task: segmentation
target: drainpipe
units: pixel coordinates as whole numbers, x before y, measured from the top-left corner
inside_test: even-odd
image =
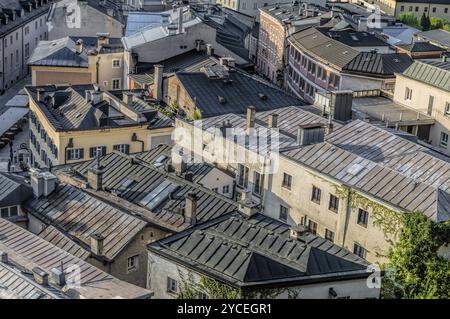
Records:
[[[144,152],[144,141],[142,140],[138,140],[137,138],[137,134],[135,133],[133,133],[131,139],[132,142],[140,142],[142,146],[142,152]]]

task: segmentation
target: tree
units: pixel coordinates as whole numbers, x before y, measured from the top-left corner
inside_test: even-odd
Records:
[[[425,11],[422,15],[420,23],[423,31],[427,31],[430,30],[431,22],[429,16],[425,14]]]
[[[414,14],[415,13],[404,13],[399,16],[400,21],[412,27],[419,29],[421,29],[421,26],[418,19],[417,18]]]
[[[385,267],[386,273],[384,277],[382,292],[385,298],[427,298],[446,299],[450,298],[450,261],[439,256],[437,250],[450,242],[450,222],[436,223],[417,211],[416,213],[406,213],[402,215],[402,227],[398,241],[393,249],[391,249],[388,255],[389,260]]]
[[[430,29],[441,29],[443,27],[443,23],[442,19],[435,17],[431,17],[430,20]]]

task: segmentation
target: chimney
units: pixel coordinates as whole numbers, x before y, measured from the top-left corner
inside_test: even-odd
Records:
[[[178,32],[180,35],[183,31],[183,7],[180,6],[178,9]]]
[[[448,61],[448,57],[444,54],[442,57],[442,62],[447,62]]]
[[[324,140],[324,127],[320,124],[310,124],[306,125],[300,125],[297,130],[297,141],[298,145],[309,145],[323,142]]]
[[[85,93],[85,98],[87,103],[89,103],[91,100],[91,92],[90,90],[86,90]]]
[[[300,238],[301,236],[307,232],[307,230],[305,226],[298,224],[299,225],[291,226],[290,229],[290,237],[295,240],[301,239]]]
[[[154,97],[156,101],[161,102],[163,99],[163,91],[162,93],[163,87],[163,65],[155,65],[154,68],[154,92],[153,97]]]
[[[109,43],[109,38],[107,34],[97,34],[97,47],[99,48],[103,46],[104,45],[108,45]]]
[[[198,52],[202,51],[203,41],[204,40],[196,40],[196,51]]]
[[[254,106],[248,106],[247,109],[246,121],[246,125],[247,129],[254,128],[255,124],[255,119],[256,111]]]
[[[0,262],[3,263],[8,263],[8,254],[6,252],[0,251]]]
[[[93,254],[97,256],[101,256],[103,255],[104,241],[105,237],[99,234],[92,234],[90,237],[90,249]]]
[[[208,57],[209,56],[213,56],[214,54],[214,48],[212,44],[206,44],[206,49]]]
[[[38,102],[44,102],[45,92],[45,90],[43,89],[37,89],[36,92],[36,96],[37,96],[36,98]]]
[[[247,190],[245,190],[241,192],[241,198],[238,203],[238,209],[240,213],[248,217],[252,216],[258,212],[258,205],[250,200],[250,192]]]
[[[333,121],[331,114],[330,115],[328,119],[328,122],[324,132],[325,136],[327,136],[333,132],[333,126],[334,128]]]
[[[182,174],[186,171],[187,167],[187,164],[184,158],[184,156],[182,152],[182,149],[173,149],[172,154],[172,165],[174,169],[176,174]]]
[[[268,120],[268,128],[277,128],[278,126],[278,114],[274,113],[270,114],[269,113]]]
[[[66,283],[65,273],[59,268],[52,268],[51,271],[51,282],[55,284],[60,287],[63,287]]]
[[[95,105],[101,102],[102,98],[102,92],[94,90],[94,91],[91,92],[91,97],[92,105]]]
[[[34,193],[35,198],[40,198],[44,193],[44,179],[39,170],[37,169],[32,169],[34,168],[30,169],[30,183],[33,190],[33,195]]]
[[[184,176],[185,180],[189,182],[193,182],[193,172],[185,172]]]
[[[352,113],[353,91],[335,91],[330,93],[330,99],[329,103],[330,113],[334,119],[339,121],[346,122],[350,121],[352,118]]]
[[[48,284],[48,273],[43,270],[42,268],[38,267],[34,267],[32,270],[34,280],[39,284],[42,285],[47,286]]]
[[[43,196],[47,197],[48,196],[56,189],[56,180],[57,180],[56,176],[49,172],[43,172],[41,174],[43,178],[43,184],[44,188],[43,192]]]
[[[81,39],[79,39],[76,41],[75,48],[77,54],[81,54],[83,50],[83,40]]]
[[[103,189],[103,177],[104,171],[102,166],[100,163],[100,158],[101,157],[97,156],[97,162],[96,166],[89,169],[88,172],[87,177],[89,186],[93,189],[98,191]]]
[[[185,197],[185,203],[184,214],[185,222],[192,224],[190,225],[195,225],[197,221],[197,195],[194,193],[188,193]]]
[[[122,96],[122,99],[124,103],[128,105],[132,103],[133,99],[133,93],[129,92],[124,92]]]

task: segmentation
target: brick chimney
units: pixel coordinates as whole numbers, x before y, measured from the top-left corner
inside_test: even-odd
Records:
[[[188,193],[185,197],[185,203],[184,214],[185,222],[189,223],[194,226],[197,222],[197,201],[198,199],[196,194],[194,193]]]

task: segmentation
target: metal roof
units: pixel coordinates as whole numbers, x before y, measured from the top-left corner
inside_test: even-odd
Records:
[[[0,207],[1,205],[3,200],[11,194],[15,192],[19,189],[21,185],[17,182],[9,178],[2,173],[0,173]]]
[[[194,100],[196,105],[201,111],[203,118],[230,113],[241,114],[245,112],[248,106],[253,105],[257,111],[265,111],[291,105],[302,105],[304,102],[261,79],[235,69],[228,71],[229,76],[225,79],[210,78],[207,74],[198,72],[178,72],[176,75],[189,96]],[[221,101],[220,97],[225,98],[225,102]],[[261,99],[261,94],[266,97]],[[206,86],[209,90],[204,90]]]
[[[436,30],[432,30],[420,32],[417,35],[421,38],[431,41],[441,46],[448,48],[450,48],[450,32],[442,29],[434,29]]]
[[[69,238],[69,235],[64,233],[53,226],[49,225],[37,235],[42,238],[56,246],[83,260],[87,260],[90,256],[90,252],[85,245],[85,248],[79,243],[75,242],[72,238]]]
[[[445,157],[440,158],[429,149],[363,121],[357,120],[338,129],[329,135],[326,142],[287,151],[282,154],[318,172],[332,177],[342,183],[353,187],[359,191],[370,195],[388,204],[406,211],[419,211],[435,221],[441,221],[450,219],[449,191],[450,181],[450,159]],[[351,169],[355,164],[362,168],[356,173]]]
[[[39,267],[48,273],[54,268],[62,268],[67,269],[72,266],[76,265],[80,267],[80,286],[73,288],[84,298],[92,299],[125,298],[148,298],[151,293],[147,290],[124,282],[112,276],[76,257],[33,234],[25,229],[5,220],[0,218],[0,250],[7,253],[11,264],[16,265],[21,269],[22,273],[18,274],[20,278],[25,284],[29,284],[29,274],[34,267]],[[20,290],[23,286],[16,289],[14,280],[7,283],[9,289],[13,289],[14,293],[20,297],[30,297]],[[66,273],[67,282],[74,281],[77,272]],[[62,288],[51,286],[61,292]]]
[[[42,15],[43,16],[48,12],[50,7],[55,1],[49,1],[46,3],[40,2],[41,4],[36,7],[32,6],[30,13],[28,10],[26,4],[29,1],[13,0],[0,0],[0,6],[3,10],[4,15],[8,14],[9,17],[8,24],[0,23],[0,36],[4,37],[3,36],[20,26],[30,22],[31,21]],[[14,10],[16,14],[15,20],[13,20],[10,14],[6,13],[7,10]],[[19,17],[19,13],[23,8],[24,14]]]
[[[445,62],[430,60],[416,60],[411,66],[404,71],[402,75],[415,80],[434,86],[445,91],[450,92],[450,62]]]
[[[428,42],[415,41],[415,42],[408,44],[403,44],[397,45],[397,47],[410,52],[424,52],[437,51],[442,52],[446,50],[442,48],[432,44]]]
[[[381,76],[388,76],[393,77],[395,73],[403,72],[406,69],[414,62],[407,54],[397,54],[399,53],[386,54],[367,52],[362,52],[357,56],[349,63],[342,69],[350,73],[360,73],[376,75]]]
[[[53,66],[76,67],[80,67],[87,68],[88,66],[87,48],[85,46],[80,54],[76,52],[76,41],[69,37],[47,41],[40,41],[38,45],[34,50],[32,55],[28,61],[28,65],[35,66]]]
[[[225,197],[194,183],[189,182],[182,176],[167,173],[164,168],[157,166],[154,162],[160,155],[165,154],[170,158],[171,147],[162,144],[149,151],[129,156],[118,152],[109,153],[101,158],[101,164],[104,170],[103,179],[103,185],[106,190],[105,194],[95,193],[99,196],[111,195],[107,199],[113,199],[112,194],[120,194],[121,202],[129,202],[140,209],[132,212],[140,214],[143,219],[165,228],[178,231],[189,226],[185,221],[182,212],[185,201],[185,196],[189,193],[195,193],[197,197],[197,221],[202,222],[230,212],[235,209],[236,203]],[[97,165],[95,160],[72,164],[68,167],[61,167],[59,173],[86,181],[88,169]],[[150,209],[141,202],[145,197],[156,192],[163,183],[168,183],[177,187],[167,196],[159,197],[158,202]]]
[[[331,242],[311,234],[302,235],[299,240],[291,239],[289,226],[259,213],[249,218],[234,212],[188,230],[161,240],[148,246],[150,251],[188,267],[194,271],[203,273],[229,283],[234,286],[245,287],[268,284],[287,283],[307,281],[312,276],[319,278],[325,275],[329,281],[335,276],[342,279],[350,273],[358,272],[362,278],[367,276],[366,268],[367,263],[355,255]]]
[[[86,245],[85,247],[90,247],[91,236],[95,234],[103,235],[104,239],[104,256],[110,260],[114,260],[119,253],[134,239],[137,234],[146,227],[146,222],[122,211],[105,202],[98,199],[78,188],[71,185],[61,184],[48,197],[42,197],[38,199],[34,198],[25,203],[24,208],[30,213],[39,219],[53,225]]]

